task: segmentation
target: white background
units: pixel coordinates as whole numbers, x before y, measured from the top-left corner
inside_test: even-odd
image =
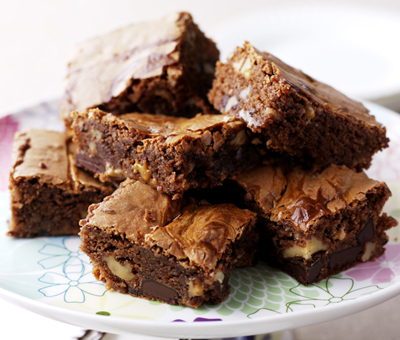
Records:
[[[63,90],[63,80],[66,73],[66,58],[69,50],[75,43],[136,21],[150,20],[178,10],[185,10],[191,12],[199,26],[211,37],[222,28],[254,14],[265,13],[268,22],[268,12],[277,8],[290,10],[293,6],[306,6],[310,4],[321,6],[325,4],[361,8],[372,9],[372,11],[387,11],[400,17],[400,0],[338,0],[334,1],[258,0],[237,1],[233,0],[204,0],[200,1],[180,0],[171,1],[159,0],[136,1],[130,0],[0,0],[0,113],[9,113],[39,102],[59,97]],[[398,36],[390,32],[381,34],[382,39],[390,37],[380,49],[384,51],[399,45]],[[264,34],[270,37],[279,35],[280,30],[294,23],[282,21],[281,26],[273,27]],[[349,69],[358,69],[364,58],[352,60],[351,55]],[[311,75],[331,84],[327,76],[321,78],[322,71]],[[384,65],[375,65],[376,69],[366,69],[365,72],[378,73]],[[312,35],[324,28],[319,23]],[[341,27],[341,19],[338,18],[337,26]],[[301,12],[297,20],[301,22]],[[303,65],[295,63],[298,68]],[[355,75],[348,74],[349,79]],[[359,93],[355,90],[355,94],[361,97]],[[242,44],[241,39],[237,44]],[[375,22],[371,21],[371,27]],[[398,38],[392,40],[392,36]],[[323,65],[323,61],[318,61]]]

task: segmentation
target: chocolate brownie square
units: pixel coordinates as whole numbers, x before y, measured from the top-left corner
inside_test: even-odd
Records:
[[[226,63],[217,63],[216,79],[208,96],[214,107],[224,113],[233,115],[244,121],[251,130],[256,133],[267,148],[296,158],[314,171],[318,171],[332,164],[343,165],[358,170],[370,167],[372,154],[388,146],[386,130],[362,104],[349,98],[332,88],[295,69],[267,52],[261,52],[246,41],[243,48],[238,46]]]
[[[381,213],[383,206],[391,194],[386,184],[368,178],[364,172],[357,173],[344,166],[332,165],[319,174],[314,174],[299,167],[287,171],[282,167],[266,165],[245,171],[236,177],[236,182],[244,191],[243,200],[248,208],[258,213],[261,248],[261,258],[291,275],[300,282],[306,285],[319,281],[362,262],[371,261],[383,254],[388,238],[385,231],[398,224],[393,218]]]
[[[143,183],[127,179],[115,192],[101,203],[90,206],[88,215],[81,223],[82,249],[89,257],[93,265],[93,272],[96,278],[105,282],[106,288],[148,299],[153,299],[171,304],[178,304],[196,308],[204,303],[221,303],[230,292],[229,279],[232,270],[239,261],[248,262],[248,253],[245,247],[250,245],[248,240],[253,240],[252,248],[256,248],[255,214],[247,210],[242,210],[231,204],[213,205],[200,205],[192,200],[172,200],[170,196],[160,192]]]
[[[70,53],[65,93],[61,106],[62,115],[68,128],[70,124],[69,112],[77,110],[83,110],[97,107],[117,115],[130,112],[144,112],[191,117],[200,112],[212,114],[213,110],[207,99],[207,93],[211,87],[216,63],[219,57],[219,52],[214,42],[206,37],[194,22],[189,13],[179,12],[153,21],[133,24],[102,36],[81,43]]]
[[[18,237],[53,236],[79,234],[79,220],[86,216],[88,206],[95,202],[99,202],[106,196],[113,192],[114,188],[108,184],[101,183],[85,172],[75,167],[73,155],[73,146],[67,147],[65,134],[59,132],[33,129],[23,132],[17,132],[14,139],[12,158],[12,166],[10,174],[11,210],[12,214],[10,222],[8,235]]]
[[[96,109],[73,113],[73,120],[74,139],[80,148],[77,154],[77,165],[95,174],[103,181],[122,180],[126,178],[138,179],[143,181],[155,188],[177,198],[182,196],[187,189],[209,187],[219,185],[230,175],[239,171],[259,164],[260,158],[257,148],[252,144],[244,123],[228,116],[220,115],[199,115],[193,118],[171,117],[162,115],[140,114],[135,113],[123,115],[117,117]]]

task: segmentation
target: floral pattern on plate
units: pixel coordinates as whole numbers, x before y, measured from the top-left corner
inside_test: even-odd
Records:
[[[400,276],[400,251],[396,244],[388,244],[386,248],[384,255],[377,259],[373,262],[368,262],[360,264],[356,267],[352,269],[350,269],[347,273],[348,276],[358,281],[371,280],[371,284],[380,284],[387,283],[399,280]]]
[[[38,252],[48,257],[37,262],[46,272],[37,280],[47,285],[38,291],[46,297],[51,297],[62,296],[66,303],[84,303],[86,299],[87,294],[99,297],[104,295],[105,291],[104,285],[95,279],[91,273],[91,268],[89,260],[86,255],[79,250],[80,239],[77,237],[71,237],[67,238],[62,238],[62,246],[49,243],[45,244]]]
[[[372,295],[392,286],[400,287],[400,244],[388,244],[386,254],[374,262],[360,264],[349,270],[321,282],[305,287],[289,276],[262,263],[253,268],[237,268],[232,274],[230,282],[232,287],[230,296],[222,303],[214,306],[204,305],[197,309],[169,305],[137,298],[106,290],[103,283],[95,280],[89,260],[79,249],[80,241],[79,237],[65,237],[26,239],[15,239],[5,236],[7,228],[7,221],[10,217],[9,196],[7,192],[12,136],[16,130],[29,127],[59,130],[63,128],[57,113],[58,102],[54,102],[44,103],[11,116],[0,119],[0,188],[0,290],[7,291],[46,305],[56,306],[63,310],[72,310],[104,318],[113,317],[127,319],[140,319],[154,322],[158,325],[165,323],[184,323],[203,324],[209,322],[215,324],[232,321],[237,322],[256,319],[266,321],[277,316],[299,314],[303,311],[317,309],[321,311],[335,305],[345,305],[366,296]],[[385,211],[400,219],[400,186],[400,126],[400,118],[391,114],[382,116],[388,129],[388,134],[392,140],[390,148],[375,156],[372,168],[367,173],[372,177],[387,181],[394,195],[385,207]],[[399,228],[396,229],[392,237],[397,237]]]
[[[88,259],[79,249],[80,241],[79,237],[39,238],[35,248],[34,241],[12,240],[12,246],[15,250],[14,259],[28,254],[37,253],[32,258],[36,259],[36,266],[32,268],[32,273],[25,271],[31,279],[35,278],[39,284],[37,299],[49,304],[100,315],[130,318],[157,319],[164,322],[183,322],[220,321],[245,317],[252,319],[322,307],[345,302],[376,292],[400,280],[400,244],[388,245],[386,254],[375,262],[360,264],[352,269],[307,287],[300,284],[288,275],[261,263],[252,268],[242,268],[234,270],[230,282],[232,288],[231,293],[224,303],[216,305],[204,305],[197,309],[178,306],[170,306],[154,301],[149,301],[106,290],[103,284],[93,277]],[[20,276],[21,285],[26,277]],[[9,248],[6,253],[12,253],[13,249]],[[391,275],[387,275],[387,268],[391,271]]]

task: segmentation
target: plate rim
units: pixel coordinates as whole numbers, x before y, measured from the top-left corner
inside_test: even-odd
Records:
[[[11,303],[15,304],[52,319],[84,328],[89,328],[105,332],[126,335],[138,334],[152,336],[185,338],[212,338],[255,335],[280,331],[288,329],[307,326],[344,317],[364,310],[380,304],[400,294],[400,280],[390,286],[371,294],[337,304],[302,311],[275,315],[263,318],[227,321],[209,321],[199,323],[189,322],[173,322],[157,323],[149,320],[122,318],[124,317],[106,316],[86,313],[49,304],[23,296],[4,288],[0,287],[0,297]],[[251,332],[246,329],[251,327]]]

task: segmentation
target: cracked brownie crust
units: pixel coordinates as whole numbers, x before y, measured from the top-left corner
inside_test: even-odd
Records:
[[[291,67],[269,53],[259,51],[246,41],[243,48],[238,47],[225,64],[218,62],[215,81],[208,97],[214,107],[224,113],[234,115],[244,121],[252,131],[257,133],[268,148],[297,158],[314,170],[320,170],[332,164],[343,165],[358,170],[369,167],[374,153],[388,146],[385,128],[375,120],[361,103],[352,100],[330,87]]]
[[[86,216],[88,206],[95,202],[99,202],[114,191],[113,187],[99,182],[86,173],[75,167],[72,149],[68,154],[65,135],[59,132],[42,130],[30,130],[16,133],[13,144],[12,167],[10,174],[11,210],[12,214],[10,222],[8,235],[18,237],[53,236],[79,234],[79,220]]]
[[[345,167],[332,165],[319,174],[313,174],[298,167],[287,171],[275,166],[262,166],[238,175],[235,180],[245,192],[244,201],[247,207],[258,213],[259,219],[260,243],[264,245],[260,256],[277,267],[283,269],[305,285],[321,280],[361,262],[370,261],[383,254],[388,238],[384,231],[398,224],[393,218],[381,213],[384,205],[391,194],[386,184],[369,179],[364,172],[357,173]]]
[[[260,159],[259,154],[242,122],[224,115],[199,115],[191,119],[143,114],[129,114],[116,117],[99,110],[91,110],[87,112],[73,113],[74,121],[73,126],[75,139],[80,147],[77,156],[77,165],[96,174],[101,181],[120,180],[127,178],[139,179],[157,189],[177,198],[190,188],[212,187],[221,184],[224,179],[234,173],[258,164]]]
[[[207,99],[207,92],[211,88],[216,62],[219,57],[219,52],[214,42],[206,37],[199,29],[188,13],[183,12],[172,14],[156,21],[134,24],[77,45],[71,53],[69,60],[65,94],[61,104],[62,115],[68,128],[71,122],[70,112],[97,107],[117,115],[130,112],[144,112],[191,117],[200,112],[212,114],[213,110]]]
[[[93,265],[93,272],[96,277],[106,283],[106,288],[148,299],[153,299],[171,304],[178,304],[196,308],[205,302],[213,304],[222,302],[230,292],[229,279],[232,270],[241,259],[248,257],[245,247],[250,245],[244,240],[254,239],[251,249],[255,247],[255,214],[247,210],[242,210],[231,204],[213,205],[199,205],[193,201],[172,200],[169,196],[159,192],[145,184],[127,179],[114,194],[101,203],[90,206],[87,218],[81,221],[82,250],[89,256]],[[148,209],[152,209],[150,221],[146,216]],[[138,192],[142,193],[146,200],[138,196]]]

